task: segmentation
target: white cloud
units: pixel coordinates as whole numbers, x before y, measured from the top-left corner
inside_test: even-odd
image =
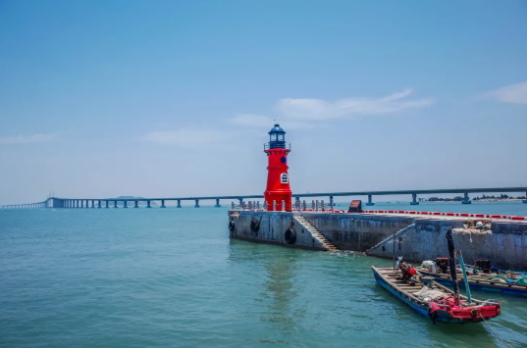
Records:
[[[229,120],[231,122],[235,124],[252,127],[259,128],[271,129],[275,123],[280,123],[284,127],[288,129],[313,128],[313,125],[303,122],[288,120],[284,120],[283,122],[279,122],[276,120],[266,116],[250,114],[243,114],[235,117]]]
[[[205,130],[187,129],[183,128],[178,130],[168,131],[152,131],[140,137],[140,140],[153,143],[159,145],[182,146],[182,147],[214,142],[221,140],[222,136],[220,132],[213,130]]]
[[[382,98],[376,98],[354,97],[337,100],[333,102],[319,99],[295,99],[289,98],[281,99],[278,103],[277,109],[281,114],[290,119],[316,121],[340,118],[357,115],[369,115],[394,113],[409,109],[421,108],[429,106],[433,103],[433,99],[401,100],[407,97],[412,93],[412,89],[407,89],[401,92],[392,94]]]
[[[21,135],[12,137],[8,137],[0,138],[0,144],[24,144],[35,143],[48,142],[54,140],[55,136],[54,134],[35,134],[33,135],[25,136]]]
[[[486,93],[482,96],[489,98],[497,100],[501,102],[512,103],[527,104],[527,81],[525,82],[509,85]]]

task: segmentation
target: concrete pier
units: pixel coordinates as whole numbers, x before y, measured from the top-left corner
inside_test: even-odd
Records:
[[[294,216],[300,216],[314,227],[331,243],[339,249],[362,252],[368,251],[369,255],[392,258],[395,234],[395,256],[402,256],[409,261],[419,261],[448,256],[448,251],[445,234],[448,229],[452,228],[454,232],[454,239],[457,250],[462,250],[466,262],[470,263],[479,258],[490,260],[498,268],[527,271],[527,221],[514,221],[498,219],[491,220],[491,229],[487,231],[465,229],[464,226],[469,218],[443,216],[428,216],[405,214],[383,214],[349,213],[343,214],[308,212],[274,212],[240,211],[229,211],[229,223],[230,237],[254,242],[274,244],[297,248],[322,249],[320,245],[295,222]],[[294,243],[286,234],[296,236]],[[478,219],[488,221],[489,219]]]
[[[221,207],[220,202],[219,198],[218,200],[217,198],[216,201],[215,207]]]
[[[106,203],[105,208],[109,208],[109,201],[107,200],[104,202]]]
[[[137,199],[135,202],[134,200],[134,208],[139,208]]]
[[[117,201],[115,200],[113,201],[114,205],[114,208],[118,208]]]
[[[181,208],[182,207],[181,204],[181,200],[177,200],[177,208]]]
[[[124,202],[123,200],[123,208],[128,208],[127,203],[129,202],[125,200]]]
[[[165,204],[165,200],[161,200],[161,207],[159,208],[166,208]]]
[[[412,202],[409,204],[414,205],[419,205],[419,202],[417,202],[417,196],[416,194],[412,194]]]
[[[376,203],[373,203],[372,199],[372,195],[368,195],[368,202],[365,204],[368,206],[372,206]]]
[[[195,206],[193,207],[198,208],[200,207],[199,204],[199,200],[196,199],[195,202]]]
[[[151,202],[149,199],[147,202],[147,208],[151,208]]]

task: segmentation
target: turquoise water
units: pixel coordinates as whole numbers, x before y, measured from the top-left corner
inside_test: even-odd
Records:
[[[391,261],[345,253],[339,254],[300,250],[228,239],[227,208],[202,207],[175,209],[56,209],[0,211],[0,347],[333,347],[504,347],[484,324],[454,326],[434,324],[410,310],[375,283],[370,266],[389,266]],[[512,347],[527,347],[527,299],[475,291],[474,296],[483,299],[491,297],[502,302],[504,314],[489,323]],[[496,203],[493,213],[525,215],[527,204]],[[451,208],[450,203],[436,203],[442,207]],[[468,209],[482,212],[475,204]],[[459,209],[468,208],[459,204],[451,204]]]

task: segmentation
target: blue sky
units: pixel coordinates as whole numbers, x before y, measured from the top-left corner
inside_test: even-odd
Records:
[[[262,194],[266,184],[266,160],[262,146],[275,119],[282,124],[293,147],[289,163],[292,190],[302,192],[527,185],[527,3],[523,1],[208,1],[0,1],[0,204],[40,201],[51,191],[60,197],[175,196]]]

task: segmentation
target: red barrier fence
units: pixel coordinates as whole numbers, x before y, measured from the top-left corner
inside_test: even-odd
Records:
[[[476,214],[460,213],[438,212],[430,212],[408,211],[395,211],[389,210],[391,211],[377,210],[364,210],[363,213],[380,214],[399,214],[422,215],[447,216],[460,217],[482,218],[493,219],[505,219],[519,221],[527,220],[527,217],[513,216],[506,215],[486,214]]]

